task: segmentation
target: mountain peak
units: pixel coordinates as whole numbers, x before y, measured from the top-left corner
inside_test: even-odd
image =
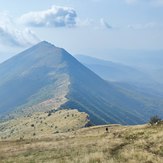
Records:
[[[107,82],[102,79],[75,59],[73,56],[63,49],[54,46],[46,41],[42,41],[36,45],[22,52],[10,59],[0,65],[0,117],[9,115],[12,116],[23,116],[31,114],[34,112],[52,112],[57,109],[74,108],[82,112],[89,114],[91,122],[95,124],[115,123],[128,124],[144,123],[151,115],[150,113],[157,115],[158,114],[163,114],[161,110],[153,108],[153,102],[148,105],[145,100],[138,100],[145,98],[142,96],[138,96],[129,92],[125,92],[126,88],[122,89],[115,85]],[[148,113],[146,108],[150,111]]]
[[[55,47],[55,46],[47,41],[44,40],[44,41],[39,42],[36,46],[38,45],[43,46],[51,46]]]

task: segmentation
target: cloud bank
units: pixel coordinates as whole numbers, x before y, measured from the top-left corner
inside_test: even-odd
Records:
[[[38,42],[39,40],[38,38],[33,31],[27,28],[20,27],[20,25],[18,29],[18,25],[13,22],[14,18],[13,20],[8,14],[4,13],[0,13],[0,21],[1,19],[0,26],[0,42],[6,46],[6,45],[13,46],[27,46],[32,45]]]
[[[52,6],[50,9],[42,11],[34,12],[30,12],[25,14],[20,17],[20,22],[21,22],[26,25],[34,27],[74,27],[76,24],[76,19],[77,15],[75,10],[73,8],[67,7],[56,6]]]
[[[52,6],[51,8],[46,10],[37,12],[35,11],[23,14],[22,16],[18,17],[11,17],[9,13],[4,12],[0,12],[0,41],[1,45],[6,46],[11,46],[24,47],[32,45],[37,43],[40,41],[36,34],[28,27],[72,27],[77,26],[77,20],[76,22],[77,16],[76,11],[72,8],[68,7]]]

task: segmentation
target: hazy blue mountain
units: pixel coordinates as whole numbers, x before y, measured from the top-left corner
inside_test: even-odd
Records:
[[[27,115],[25,114],[40,111],[53,111],[57,107],[58,109],[73,108],[83,111],[89,114],[91,121],[96,124],[112,123],[133,124],[143,123],[147,121],[151,115],[156,114],[163,116],[162,106],[161,103],[157,103],[151,99],[146,98],[142,95],[136,95],[124,88],[115,85],[110,82],[107,82],[90,70],[84,66],[67,52],[63,49],[57,47],[44,41],[0,64],[0,112],[1,116],[15,112],[18,114]]]
[[[135,68],[140,70],[140,71],[144,72],[152,77],[153,79],[154,80],[162,84],[163,84],[163,64],[163,50],[130,50],[118,49],[116,50],[112,50],[108,51],[108,55],[103,55],[103,57],[109,60],[114,62],[118,62],[123,64],[128,65]]]
[[[88,56],[82,55],[76,55],[75,58],[76,58],[82,63],[97,74],[104,79],[109,81],[126,82],[147,82],[151,80],[149,76],[146,73],[142,72],[139,70],[130,66],[125,65],[120,63],[104,60],[103,60],[96,58]]]
[[[146,61],[140,60],[140,62],[139,60],[137,67],[135,63],[130,65],[130,66],[117,62],[110,61],[98,59],[93,57],[82,55],[76,55],[75,57],[82,63],[97,74],[104,79],[108,81],[113,81],[127,88],[133,88],[133,92],[137,91],[141,92],[146,93],[147,96],[154,95],[156,99],[159,96],[163,97],[163,84],[161,83],[162,75],[159,75],[163,73],[162,69],[154,69],[154,67],[160,67],[163,65],[155,65],[157,60],[156,58],[154,61],[154,56],[152,57],[154,62],[151,61],[148,67],[150,67],[150,68],[146,70],[148,64],[144,62]],[[128,59],[132,60],[132,56],[130,58],[128,54],[126,57],[128,56]],[[136,57],[134,54],[133,59],[134,57],[136,62]],[[130,64],[127,62],[126,60],[126,64]],[[146,55],[147,59],[149,58]],[[141,65],[141,69],[139,66]],[[138,56],[137,59],[139,58]],[[134,58],[133,61],[134,63]],[[159,60],[158,63],[160,62]]]
[[[115,49],[113,50],[109,50],[107,53],[107,55],[102,55],[102,57],[108,60],[115,62],[123,63],[125,64],[138,66],[143,65],[157,65],[162,67],[163,66],[162,63],[163,55],[163,50],[135,50]],[[147,64],[144,64],[145,63]]]

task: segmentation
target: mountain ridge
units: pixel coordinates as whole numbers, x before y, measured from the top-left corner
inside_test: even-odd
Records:
[[[0,65],[0,75],[2,79],[0,82],[0,114],[10,114],[10,117],[17,115],[26,115],[41,111],[48,112],[52,112],[58,109],[77,109],[82,112],[89,114],[91,122],[95,124],[115,123],[128,124],[137,124],[146,122],[152,114],[159,113],[163,114],[160,110],[153,109],[151,104],[147,104],[143,101],[141,101],[127,94],[111,83],[105,81],[78,61],[65,50],[54,46],[46,41],[44,41],[26,50],[13,57]]]

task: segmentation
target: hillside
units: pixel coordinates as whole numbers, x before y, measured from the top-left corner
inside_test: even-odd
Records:
[[[12,118],[22,116],[27,116],[36,112],[54,112],[59,109],[76,109],[82,112],[86,112],[89,116],[92,123],[95,124],[115,123],[128,124],[137,124],[144,123],[153,115],[158,114],[163,117],[162,105],[151,99],[147,100],[142,96],[137,97],[133,94],[129,93],[110,82],[107,82],[76,60],[73,56],[63,49],[55,46],[45,41],[44,41],[26,50],[1,64],[0,65],[0,113],[1,117],[9,114],[8,118]]]
[[[68,163],[96,163],[94,162],[103,163],[140,163],[162,163],[163,157],[163,125],[149,126],[150,125],[131,126],[111,125],[106,126],[98,126],[86,128],[71,132],[59,134],[52,134],[47,137],[41,138],[35,138],[20,140],[10,140],[0,141],[0,159],[2,163],[11,162],[20,162],[27,163],[31,162],[35,163],[39,162]],[[105,131],[106,127],[108,127],[108,132]]]
[[[59,110],[61,111],[57,111],[54,113],[48,113],[40,112],[34,113],[31,115],[10,120],[6,121],[8,122],[0,123],[0,140],[19,139],[27,139],[44,137],[48,137],[49,135],[53,135],[57,133],[61,133],[69,131],[73,131],[79,129],[88,125],[89,123],[89,119],[87,114],[85,113],[78,112],[77,110]]]

